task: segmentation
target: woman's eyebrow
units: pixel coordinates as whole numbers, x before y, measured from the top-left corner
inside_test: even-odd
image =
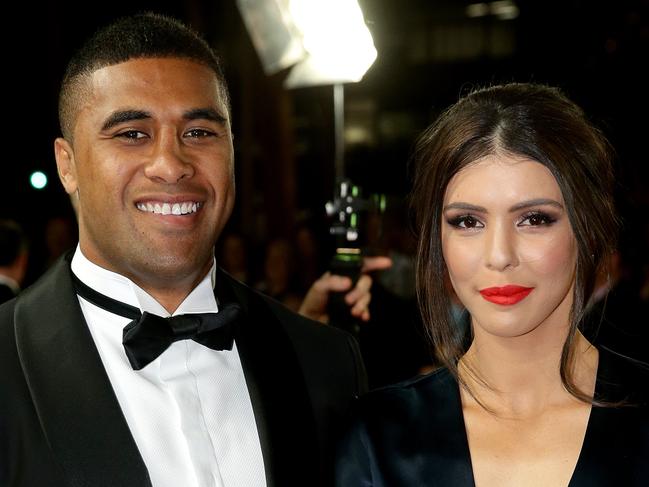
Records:
[[[509,211],[514,212],[536,206],[553,206],[561,210],[565,209],[562,204],[555,200],[547,198],[538,198],[524,201],[516,204],[510,207]]]
[[[509,208],[509,212],[515,212],[524,209],[536,206],[545,206],[550,205],[562,210],[564,209],[563,205],[555,200],[547,198],[537,198],[535,199],[528,200],[515,204]],[[459,210],[471,211],[484,213],[488,213],[488,210],[484,207],[464,202],[454,202],[447,205],[443,208],[443,211],[458,209]]]
[[[455,202],[447,205],[443,208],[443,212],[444,211],[455,209],[465,210],[477,212],[487,213],[486,208],[468,203],[464,202]]]

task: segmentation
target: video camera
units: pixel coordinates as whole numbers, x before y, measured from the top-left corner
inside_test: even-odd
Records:
[[[363,263],[364,250],[367,243],[367,225],[370,216],[380,216],[385,212],[386,204],[386,196],[382,194],[372,194],[367,198],[363,198],[360,186],[354,184],[348,179],[342,179],[337,184],[333,200],[326,203],[325,208],[327,215],[331,220],[330,233],[335,239],[335,251],[329,266],[331,273],[349,277],[355,285],[360,275]],[[345,293],[331,293],[328,309],[331,324],[357,335],[361,329],[358,320],[349,313],[349,308],[344,300]]]

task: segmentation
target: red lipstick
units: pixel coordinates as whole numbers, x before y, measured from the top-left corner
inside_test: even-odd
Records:
[[[534,288],[525,287],[514,285],[507,285],[502,287],[496,287],[486,288],[479,291],[484,299],[490,302],[501,305],[512,305],[518,303],[530,294]]]

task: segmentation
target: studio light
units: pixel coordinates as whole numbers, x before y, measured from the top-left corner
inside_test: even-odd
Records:
[[[331,85],[360,81],[376,58],[377,54],[370,31],[367,27],[357,0],[237,0],[237,4],[267,75],[292,67],[285,81],[285,87],[290,88],[318,85]]]

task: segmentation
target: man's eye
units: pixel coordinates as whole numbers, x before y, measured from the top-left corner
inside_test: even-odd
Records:
[[[214,132],[203,129],[191,129],[185,133],[185,136],[193,138],[201,138],[213,136],[216,134]]]
[[[118,137],[134,140],[139,139],[146,137],[146,136],[147,135],[142,132],[135,130],[128,130],[117,134],[117,138]]]

